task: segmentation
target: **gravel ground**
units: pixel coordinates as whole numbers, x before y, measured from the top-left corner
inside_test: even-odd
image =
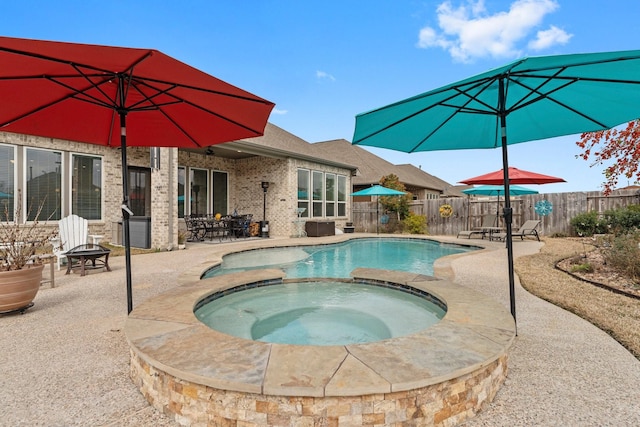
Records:
[[[0,317],[0,426],[172,426],[176,424],[150,406],[129,379],[129,351],[122,329],[126,318],[126,295],[124,281],[124,257],[114,257],[109,260],[113,272],[90,272],[88,276],[56,274],[56,288],[43,287],[35,299],[35,305],[24,314]],[[518,337],[510,355],[508,379],[492,404],[477,417],[467,422],[466,426],[640,426],[640,362],[609,336],[589,323],[526,292],[517,283]],[[190,245],[189,250],[133,256],[134,304],[175,286],[182,271],[202,263],[211,251],[211,245]],[[483,292],[508,306],[508,289],[506,278],[506,256],[503,244],[490,244],[493,249],[469,256],[457,257],[450,261],[457,282]],[[536,253],[542,245],[536,242],[515,242],[516,256]]]

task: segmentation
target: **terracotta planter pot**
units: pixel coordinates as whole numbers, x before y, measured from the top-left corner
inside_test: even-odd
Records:
[[[27,307],[34,299],[39,289],[44,265],[39,265],[20,270],[10,271],[0,271],[0,312],[5,312],[17,310]]]

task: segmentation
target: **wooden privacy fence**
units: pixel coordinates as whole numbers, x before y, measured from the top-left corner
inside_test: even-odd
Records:
[[[596,211],[601,215],[606,211],[640,203],[640,192],[633,190],[619,191],[606,197],[600,192],[584,192],[537,194],[512,197],[511,204],[513,211],[513,228],[517,230],[526,220],[541,220],[541,235],[575,235],[574,231],[570,225],[571,218],[582,213]],[[465,198],[443,198],[412,202],[410,208],[412,212],[426,216],[429,235],[456,235],[459,231],[481,226],[482,215],[499,213],[501,216],[505,198],[501,198],[499,204],[495,197],[478,199],[463,197]],[[353,204],[352,219],[357,231],[376,232],[376,202],[358,202]],[[539,216],[534,209],[536,203],[544,199],[551,203],[553,210],[548,216]],[[452,217],[444,218],[440,216],[439,209],[442,204],[451,204],[453,211]],[[395,219],[390,214],[390,225],[380,224],[380,232],[391,230]],[[381,206],[379,216],[384,214]],[[499,225],[504,225],[501,217]]]

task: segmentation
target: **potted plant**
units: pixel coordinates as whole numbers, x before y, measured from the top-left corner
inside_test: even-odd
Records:
[[[39,289],[42,278],[43,265],[40,256],[51,252],[52,247],[51,239],[57,235],[57,229],[46,228],[37,220],[44,204],[40,205],[33,221],[21,225],[22,213],[19,201],[14,212],[11,216],[7,203],[0,219],[0,314],[15,311],[23,311],[30,307]],[[21,199],[18,192],[17,201]]]

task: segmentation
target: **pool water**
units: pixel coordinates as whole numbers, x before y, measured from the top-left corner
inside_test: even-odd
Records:
[[[195,310],[196,317],[211,328],[237,337],[266,342],[302,345],[341,345],[371,342],[412,334],[433,325],[443,317],[446,311],[441,302],[389,287],[350,282],[320,281],[316,282],[297,282],[256,287],[227,294],[202,305]]]
[[[433,264],[436,259],[444,256],[476,250],[474,248],[421,239],[397,238],[366,238],[352,240],[343,243],[322,245],[261,249],[231,254],[224,257],[221,265],[208,271],[203,277],[211,277],[223,274],[260,268],[281,268],[288,278],[324,277],[347,278],[354,269],[362,267],[405,271],[428,275],[433,275]]]

